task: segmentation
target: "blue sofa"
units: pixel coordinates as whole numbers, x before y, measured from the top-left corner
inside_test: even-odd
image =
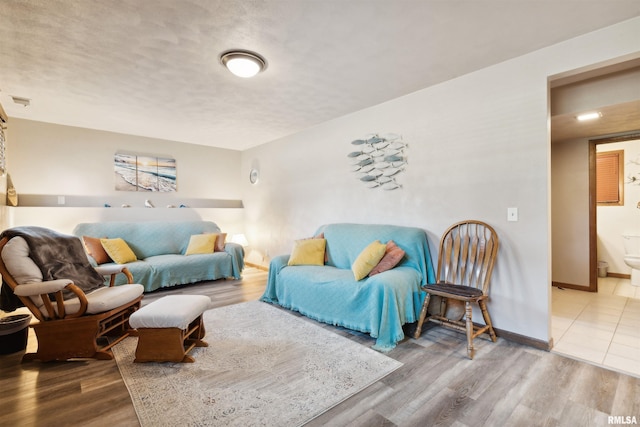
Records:
[[[229,242],[225,244],[225,252],[184,256],[191,235],[206,233],[220,233],[220,229],[215,223],[207,221],[150,221],[148,222],[113,222],[81,223],[74,228],[73,234],[78,237],[87,236],[101,238],[123,238],[139,260],[125,264],[132,274],[135,283],[142,284],[147,292],[166,287],[231,277],[239,279],[244,267],[244,251],[241,245]],[[125,278],[118,278],[116,285],[124,283]],[[95,265],[95,261],[90,257],[91,262]]]
[[[436,280],[425,232],[418,228],[387,225],[343,224],[330,224],[320,227],[315,235],[324,234],[327,258],[324,266],[306,265],[287,266],[289,255],[281,255],[271,260],[267,286],[261,300],[293,310],[318,321],[368,333],[377,340],[373,349],[385,352],[394,348],[404,337],[402,325],[417,322],[425,295],[419,286]],[[395,268],[359,281],[355,280],[351,266],[362,250],[376,239],[384,243],[392,240],[405,251],[405,256]]]

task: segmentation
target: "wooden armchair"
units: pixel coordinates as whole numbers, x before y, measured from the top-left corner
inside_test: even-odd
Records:
[[[473,339],[483,333],[488,332],[493,342],[497,340],[486,304],[491,276],[498,249],[498,237],[492,227],[480,221],[469,220],[456,223],[446,230],[440,241],[436,280],[436,284],[428,284],[422,287],[427,294],[423,305],[414,337],[418,338],[421,334],[423,323],[429,321],[466,332],[468,357],[473,359],[474,353]],[[464,322],[446,316],[446,303],[451,300],[464,302]],[[486,325],[475,325],[472,320],[472,303],[478,303]],[[443,298],[443,303],[435,313],[428,313],[431,296],[439,296]]]
[[[42,361],[63,360],[79,358],[112,359],[111,347],[129,335],[130,330],[128,322],[129,316],[139,308],[144,289],[142,285],[131,284],[132,276],[124,266],[100,267],[96,269],[100,275],[111,276],[110,286],[102,286],[89,292],[84,292],[79,284],[64,278],[55,278],[43,281],[43,272],[30,257],[30,248],[25,239],[19,236],[7,236],[5,231],[0,238],[0,273],[3,279],[3,294],[7,291],[6,284],[24,306],[28,308],[38,321],[32,324],[38,343],[37,352],[24,354],[23,361],[38,359]],[[129,284],[113,286],[113,277],[120,272],[128,276]],[[89,269],[93,269],[84,255],[84,259],[79,259],[74,268],[80,265]],[[77,239],[80,251],[84,252],[81,242]]]

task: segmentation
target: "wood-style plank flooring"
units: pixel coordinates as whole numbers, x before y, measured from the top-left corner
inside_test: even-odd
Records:
[[[401,368],[310,422],[309,426],[561,426],[610,426],[609,416],[635,417],[640,424],[640,379],[501,339],[495,344],[485,339],[476,339],[477,351],[473,361],[467,359],[465,338],[461,334],[435,326],[427,326],[420,340],[407,339],[387,355],[404,363]],[[136,415],[115,361],[76,361],[61,363],[20,362],[22,353],[0,356],[0,426],[139,426]],[[179,293],[208,295],[216,307],[258,299],[264,290],[267,272],[249,268],[245,270],[243,280],[224,280],[193,285],[148,294],[143,301],[148,303],[165,295]],[[367,346],[373,345],[373,340],[366,335],[319,323],[303,318]],[[30,335],[28,348],[35,351],[35,337]]]

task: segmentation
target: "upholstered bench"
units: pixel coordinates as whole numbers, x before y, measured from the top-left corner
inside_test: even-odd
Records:
[[[202,320],[202,313],[209,308],[211,301],[209,297],[198,295],[171,295],[159,299],[143,307],[131,315],[129,322],[130,326],[138,331],[138,342],[134,362],[192,362],[196,360],[187,354],[194,347],[205,347],[209,345],[201,339],[205,337],[205,329]]]

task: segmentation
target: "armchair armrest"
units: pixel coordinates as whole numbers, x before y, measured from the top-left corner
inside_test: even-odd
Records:
[[[88,305],[88,302],[85,293],[69,279],[58,279],[49,281],[32,283],[17,285],[14,289],[14,294],[19,296],[28,297],[33,297],[40,296],[49,317],[55,319],[80,317],[85,313]],[[62,293],[63,289],[74,293],[80,302],[80,306],[77,312],[69,314],[65,313],[64,301]],[[57,311],[54,308],[50,296],[51,294],[55,295],[55,300]],[[41,313],[44,310],[40,309]]]
[[[278,303],[278,299],[276,291],[276,287],[277,277],[282,269],[287,266],[290,255],[286,254],[287,255],[278,255],[271,259],[269,267],[268,276],[267,286],[261,300],[266,302],[273,303]]]
[[[225,244],[225,252],[231,255],[232,261],[233,274],[234,278],[239,279],[241,278],[241,272],[244,267],[244,249],[242,245],[233,242],[229,242]]]
[[[14,294],[19,296],[30,297],[53,293],[64,290],[69,284],[73,284],[72,280],[64,279],[58,279],[56,280],[24,284],[17,285],[14,289]]]
[[[286,254],[282,255],[278,255],[272,258],[270,262],[269,271],[273,271],[277,273],[279,273],[281,269],[287,266],[290,258],[290,254]]]
[[[133,277],[127,267],[123,265],[110,265],[102,266],[103,265],[94,267],[96,271],[100,274],[104,276],[110,276],[110,287],[114,286],[115,280],[116,275],[120,273],[124,274],[127,278],[127,282],[132,285],[133,281]]]

